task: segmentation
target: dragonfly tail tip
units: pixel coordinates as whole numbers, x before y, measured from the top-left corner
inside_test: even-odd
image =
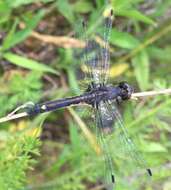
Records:
[[[112,182],[114,185],[115,181],[115,177],[112,173],[111,175]]]
[[[148,173],[149,176],[152,176],[152,172],[151,169],[147,168],[149,169],[146,169]]]
[[[113,16],[114,12],[112,8],[110,11],[110,15]]]

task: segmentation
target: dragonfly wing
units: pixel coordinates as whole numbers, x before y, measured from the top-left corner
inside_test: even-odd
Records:
[[[122,118],[114,102],[106,101],[108,102],[100,102],[98,106],[95,109],[96,129],[96,133],[99,140],[101,146],[104,159],[103,160],[105,164],[105,172],[104,172],[107,185],[111,187],[114,186],[115,179],[114,172],[115,174],[114,159],[114,153],[119,149],[123,150],[124,156],[123,162],[126,158],[126,160],[130,157],[134,164],[135,165],[147,170],[149,176],[153,176],[151,171],[147,166],[147,164],[141,153],[133,142],[130,138],[127,130],[124,125]],[[117,137],[116,139],[119,139],[119,142],[116,143],[115,137]],[[119,156],[115,154],[115,158]],[[126,164],[125,166],[124,170],[126,168]]]
[[[114,168],[114,163],[109,144],[110,144],[110,133],[112,128],[111,127],[113,123],[113,119],[106,109],[105,107],[105,103],[103,102],[101,102],[95,110],[96,129],[96,131],[97,137],[100,145],[101,145],[103,161],[104,165],[104,170],[106,186],[109,188],[107,189],[113,189],[114,183],[115,183]]]
[[[104,83],[106,83],[109,75],[110,58],[110,50],[109,43],[110,35],[112,27],[113,17],[113,11],[114,10],[110,9],[110,14],[109,12],[105,18],[104,16],[103,26],[105,27],[102,27],[102,39],[103,41],[101,45],[101,63],[100,65],[102,73],[101,76],[103,84]]]
[[[95,83],[97,84],[102,83],[106,83],[109,73],[109,66],[110,62],[109,57],[110,59],[109,52],[109,39],[112,26],[113,16],[113,11],[111,10],[106,11],[104,7],[102,12],[107,14],[103,14],[100,10],[100,14],[106,16],[98,16],[96,23],[93,23],[93,25],[89,27],[87,27],[85,22],[83,22],[82,33],[81,31],[82,35],[81,40],[85,42],[85,46],[78,56],[76,57],[80,57],[82,62],[84,63],[84,68],[86,75],[86,79],[89,80],[89,83]],[[97,27],[96,33],[92,35],[91,32],[92,28],[94,28],[94,31]],[[96,27],[93,26],[96,25]]]
[[[147,164],[141,153],[138,148],[134,143],[129,136],[128,132],[124,125],[124,123],[120,114],[117,108],[116,107],[114,102],[109,102],[109,101],[105,103],[106,107],[106,108],[111,115],[111,116],[115,122],[114,125],[115,133],[116,133],[118,134],[115,134],[119,136],[120,144],[126,153],[130,155],[127,156],[130,156],[133,160],[136,165],[137,166],[141,168],[146,169],[149,176],[152,176],[152,173],[150,169],[149,169]]]

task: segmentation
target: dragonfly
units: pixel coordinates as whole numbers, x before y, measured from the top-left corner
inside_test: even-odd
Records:
[[[83,52],[83,60],[88,72],[86,76],[89,82],[85,91],[81,94],[77,96],[59,99],[57,100],[34,104],[32,106],[28,106],[26,110],[28,116],[32,116],[43,113],[47,112],[54,111],[61,108],[65,108],[73,105],[86,104],[92,107],[95,116],[94,123],[97,138],[103,153],[103,158],[105,165],[105,179],[107,186],[113,188],[115,181],[115,173],[113,155],[112,157],[113,152],[110,150],[109,140],[112,141],[112,134],[118,132],[119,139],[121,144],[126,148],[130,155],[139,167],[146,169],[148,175],[152,177],[152,172],[150,168],[148,168],[147,164],[142,155],[136,146],[130,138],[121,116],[117,107],[124,101],[128,101],[133,93],[133,87],[126,82],[121,82],[116,85],[112,85],[109,81],[110,61],[110,50],[109,43],[113,20],[113,11],[114,10],[110,9],[108,14],[103,17],[102,22],[102,28],[101,32],[102,36],[100,35],[101,43],[99,44],[94,40],[88,38],[86,34],[84,37],[85,45]],[[83,28],[86,29],[86,25],[83,21]]]

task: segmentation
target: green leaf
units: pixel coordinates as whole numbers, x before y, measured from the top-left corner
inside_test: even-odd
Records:
[[[57,3],[57,7],[59,11],[70,23],[74,23],[75,19],[75,17],[71,6],[69,2],[67,1],[69,0],[58,0]]]
[[[0,1],[0,14],[5,13],[5,12],[10,10],[8,5],[5,1],[1,2],[3,1]]]
[[[1,20],[0,18],[0,24],[3,23],[7,22],[9,18],[11,11],[11,10],[7,3],[3,1],[2,3],[0,0],[0,16]]]
[[[143,14],[137,10],[122,10],[118,12],[116,12],[116,15],[120,16],[124,16],[135,20],[145,22],[143,23],[155,25],[157,24],[150,18]]]
[[[50,67],[36,61],[20,56],[19,55],[8,52],[8,53],[3,54],[3,58],[14,64],[18,66],[20,66],[27,69],[39,71],[44,72],[48,72],[58,75],[59,73]]]
[[[87,13],[93,10],[93,7],[91,3],[83,0],[79,0],[81,1],[77,1],[74,5],[73,3],[73,7],[72,5],[74,11],[80,13]]]
[[[148,88],[149,82],[149,62],[148,53],[147,55],[146,51],[141,51],[140,53],[135,56],[132,60],[132,63],[134,67],[134,72],[138,83],[141,90],[146,90]]]
[[[6,0],[6,1],[9,5],[11,7],[16,8],[22,5],[25,5],[37,2],[40,0],[16,0],[10,1],[12,0]]]
[[[16,32],[16,28],[19,21],[17,19],[15,22],[12,27],[12,28],[5,39],[4,40],[2,47],[2,50],[6,50],[25,40],[30,34],[35,27],[36,27],[38,23],[44,15],[45,12],[41,10],[42,11],[40,11],[35,15],[33,17],[26,20],[26,28],[20,31]]]
[[[132,2],[129,0],[113,0],[112,3],[113,8],[114,6],[114,10],[119,11],[127,8],[127,9],[131,7],[132,7]]]
[[[112,29],[110,40],[111,43],[118,46],[123,48],[132,49],[139,45],[139,43],[138,39],[137,39],[131,35],[125,32],[120,32],[115,29]]]
[[[143,149],[147,152],[168,152],[167,148],[162,145],[162,144],[155,142],[150,142],[146,143],[143,147]]]
[[[4,143],[2,140],[1,145],[4,144],[4,146],[1,146],[0,163],[0,169],[1,173],[0,178],[0,189],[3,190],[14,190],[23,189],[25,185],[26,180],[26,171],[32,167],[35,162],[35,159],[32,159],[37,155],[39,155],[39,152],[40,142],[38,138],[32,137],[27,136],[27,133],[23,133],[19,135],[13,132],[13,135],[11,135],[7,142]]]
[[[149,46],[148,51],[151,57],[165,62],[170,62],[171,58],[171,52],[170,54],[171,50],[171,46],[166,46],[166,47],[162,49],[163,48],[159,48],[155,46],[151,47],[150,48]]]
[[[134,8],[132,7],[136,7],[138,4],[139,3],[143,2],[143,0],[112,0],[112,5],[114,9],[115,12],[119,12],[123,10],[130,10]]]
[[[12,26],[11,30],[9,32],[3,42],[2,46],[2,50],[5,50],[11,47],[12,47],[13,36],[15,35],[16,28],[19,22],[17,18]]]
[[[71,124],[73,123],[69,124],[72,126],[69,127],[70,135],[70,140],[74,149],[76,150],[77,148],[77,151],[80,147],[81,142],[80,137],[78,131],[76,127]]]

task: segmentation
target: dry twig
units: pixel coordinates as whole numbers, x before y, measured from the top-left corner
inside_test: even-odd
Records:
[[[69,48],[84,48],[85,46],[85,42],[77,39],[75,38],[70,37],[66,36],[56,36],[41,34],[37,32],[33,31],[31,33],[31,37],[36,38],[36,39],[48,44],[52,44],[58,46],[58,47]],[[24,23],[20,23],[20,28],[23,29],[25,28],[25,24]]]

